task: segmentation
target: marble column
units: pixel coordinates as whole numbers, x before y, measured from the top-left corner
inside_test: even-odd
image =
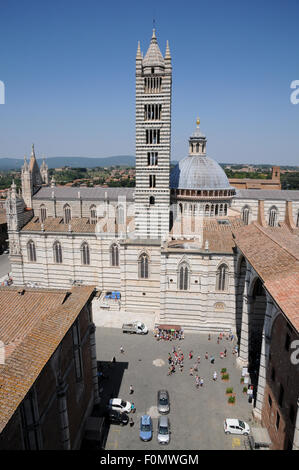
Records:
[[[251,272],[249,264],[246,259],[247,268],[246,270],[243,300],[242,317],[240,346],[239,355],[237,359],[237,366],[241,368],[248,365],[248,345],[249,337],[248,339],[249,331],[249,317],[252,300],[252,297],[248,295],[249,289],[250,280]]]
[[[259,375],[255,405],[253,410],[253,414],[256,419],[261,420],[262,414],[262,410],[264,399],[265,388],[266,382],[266,373],[268,364],[270,348],[271,336],[271,329],[273,321],[273,317],[275,312],[275,308],[272,299],[266,291],[266,297],[267,301],[266,308],[264,323],[262,337],[262,343],[260,357]]]

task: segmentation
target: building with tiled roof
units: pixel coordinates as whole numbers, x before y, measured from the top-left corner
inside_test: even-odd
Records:
[[[0,326],[2,345],[2,355],[0,369],[0,449],[12,450],[25,449],[70,449],[79,448],[84,432],[84,424],[98,398],[96,357],[95,352],[94,326],[92,322],[91,306],[94,290],[92,286],[70,288],[69,290],[57,290],[8,287],[0,288]]]
[[[213,157],[207,154],[207,138],[200,128],[199,118],[187,144],[188,152],[171,171],[171,139],[172,61],[168,42],[163,56],[154,30],[148,50],[144,56],[139,43],[136,58],[136,183],[135,188],[81,187],[56,186],[54,179],[47,185],[46,166],[39,178],[33,149],[30,166],[25,161],[22,173],[22,198],[17,194],[13,185],[6,206],[13,282],[18,286],[33,285],[40,288],[54,288],[67,289],[75,283],[86,286],[93,285],[102,292],[120,291],[120,307],[124,312],[151,312],[164,324],[180,324],[183,328],[205,332],[233,331],[238,339],[240,362],[249,366],[255,386],[254,405],[257,415],[261,416],[263,399],[262,377],[260,373],[265,321],[278,312],[297,334],[296,303],[297,274],[293,271],[295,246],[298,242],[299,220],[299,191],[283,191],[277,188],[279,184],[278,169],[272,180],[263,180],[239,187],[236,181],[228,179],[223,170]],[[299,438],[293,428],[294,446],[299,447]],[[292,248],[292,254],[285,248],[285,244]],[[293,290],[287,295],[286,290],[289,285]],[[275,264],[278,258],[283,265]]]

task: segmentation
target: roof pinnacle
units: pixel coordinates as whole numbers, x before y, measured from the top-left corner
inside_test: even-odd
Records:
[[[166,46],[165,59],[171,59],[171,57],[169,45],[169,41],[167,40]]]
[[[138,59],[142,59],[142,56],[140,46],[140,41],[138,41],[138,44],[136,58]]]

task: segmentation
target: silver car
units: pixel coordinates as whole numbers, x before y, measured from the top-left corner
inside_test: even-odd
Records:
[[[169,395],[167,390],[160,390],[158,391],[157,400],[157,404],[158,412],[161,414],[168,414],[170,410],[170,408]]]
[[[160,444],[168,444],[170,441],[170,424],[167,416],[160,416],[158,420],[157,439]]]

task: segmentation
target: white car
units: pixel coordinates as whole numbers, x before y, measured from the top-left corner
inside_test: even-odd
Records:
[[[109,402],[108,408],[116,411],[129,413],[130,411],[131,413],[131,403],[130,403],[118,398],[112,398],[114,399],[110,399]]]
[[[239,434],[244,435],[246,436],[250,434],[250,429],[249,425],[241,420],[237,419],[226,419],[224,422],[224,432],[227,434]]]

